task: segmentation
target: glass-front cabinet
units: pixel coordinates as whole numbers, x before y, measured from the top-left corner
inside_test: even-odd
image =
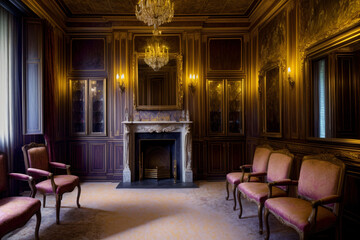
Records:
[[[71,130],[71,135],[93,135],[106,136],[106,79],[70,79],[70,86]]]
[[[207,79],[207,98],[208,120],[208,135],[243,135],[244,131],[244,108],[243,79]]]

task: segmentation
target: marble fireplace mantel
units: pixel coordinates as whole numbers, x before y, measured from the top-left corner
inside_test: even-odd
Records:
[[[123,155],[124,163],[123,178],[123,182],[129,182],[134,181],[135,157],[135,133],[166,133],[179,132],[181,136],[180,138],[181,144],[181,165],[182,167],[181,178],[183,182],[193,182],[192,161],[192,146],[191,121],[123,121],[122,123],[124,126],[124,133],[123,137],[124,147]]]

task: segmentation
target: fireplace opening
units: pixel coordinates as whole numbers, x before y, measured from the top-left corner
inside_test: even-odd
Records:
[[[173,179],[176,181],[182,181],[181,170],[182,172],[182,167],[181,156],[182,158],[181,150],[180,133],[137,133],[135,136],[135,156],[134,181],[140,181],[148,179],[155,179],[159,180],[164,179]]]
[[[177,178],[176,173],[176,158],[174,155],[175,140],[140,140],[140,145],[139,168],[139,180],[148,179],[154,179]]]

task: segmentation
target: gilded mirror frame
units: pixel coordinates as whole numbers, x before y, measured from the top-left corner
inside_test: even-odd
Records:
[[[176,105],[139,105],[139,94],[138,89],[139,91],[138,80],[138,69],[139,59],[144,59],[145,55],[144,53],[134,53],[133,58],[133,71],[134,87],[133,98],[134,106],[136,110],[183,110],[183,97],[184,93],[183,86],[183,58],[181,54],[175,53],[169,53],[169,59],[176,59],[176,66],[177,70],[176,77]]]

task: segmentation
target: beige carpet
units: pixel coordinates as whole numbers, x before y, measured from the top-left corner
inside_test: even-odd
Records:
[[[200,188],[190,189],[116,189],[117,183],[99,183],[87,182],[82,184],[82,192],[80,200],[81,208],[76,207],[76,191],[64,195],[62,202],[60,225],[55,224],[55,202],[53,196],[47,197],[47,207],[42,209],[42,222],[40,228],[40,238],[52,240],[59,239],[94,239],[149,240],[182,239],[201,240],[220,239],[218,240],[264,239],[263,235],[258,234],[257,206],[244,200],[243,219],[238,219],[238,211],[232,211],[233,201],[225,201],[225,182],[211,182],[201,181],[197,183]],[[271,216],[270,221],[272,233],[270,239],[298,239],[297,233],[293,230],[282,225]],[[35,216],[33,217],[26,226],[7,235],[5,239],[34,239]],[[37,194],[38,199],[42,200],[42,196]]]

